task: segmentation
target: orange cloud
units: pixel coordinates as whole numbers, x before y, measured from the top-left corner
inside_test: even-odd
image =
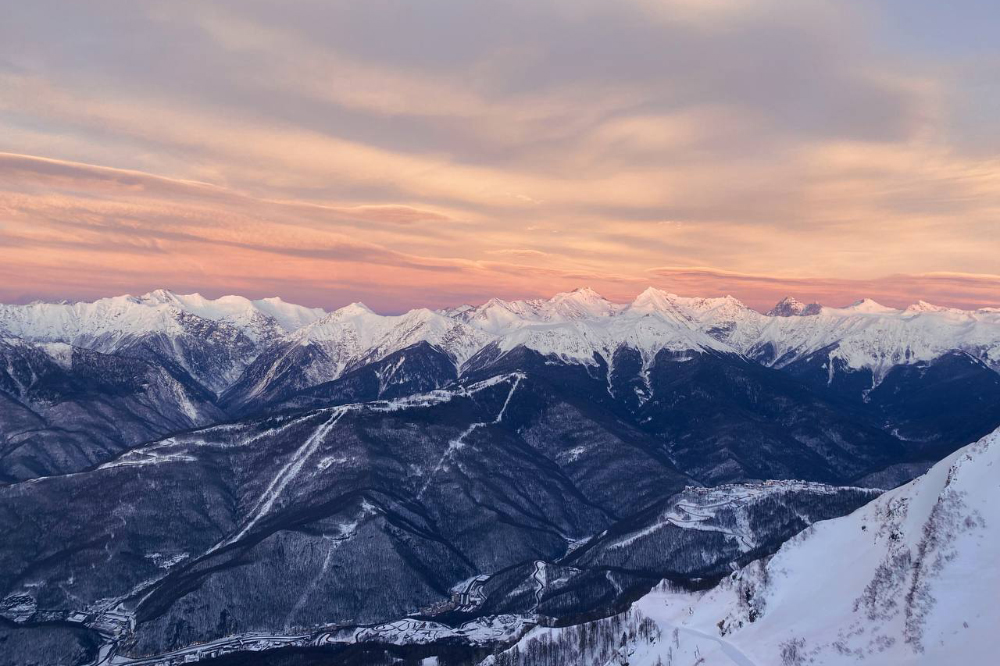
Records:
[[[444,306],[496,296],[513,298],[541,296],[587,284],[618,300],[627,300],[650,283],[689,296],[732,294],[761,309],[786,295],[840,305],[866,295],[899,306],[920,299],[964,307],[995,305],[1000,286],[997,276],[947,272],[842,278],[773,276],[766,272],[657,267],[656,258],[670,251],[691,265],[712,252],[729,265],[754,257],[780,265],[769,238],[744,227],[721,222],[653,224],[623,221],[605,227],[588,222],[566,227],[551,223],[532,232],[458,219],[453,214],[402,204],[345,204],[263,199],[221,187],[132,171],[0,153],[0,212],[0,300],[104,296],[118,291],[137,292],[162,286],[217,294],[239,291],[252,295],[279,295],[329,307],[363,297],[372,305],[392,312],[416,305]],[[530,238],[536,247],[519,244]]]
[[[833,306],[846,305],[866,297],[892,307],[905,307],[919,300],[925,300],[938,305],[971,309],[1000,306],[1000,275],[951,273],[897,274],[867,279],[848,279],[825,277],[792,277],[745,274],[702,268],[688,268],[667,267],[650,270],[655,282],[665,288],[685,294],[711,296],[734,295],[753,307],[764,310],[785,296],[791,295],[804,302],[817,302]]]
[[[30,40],[48,0],[39,0],[4,24],[12,38],[0,42],[0,130],[7,153],[0,153],[0,299],[89,296],[159,287],[283,296],[325,306],[360,298],[387,309],[487,298],[540,296],[586,283],[622,301],[650,283],[687,294],[731,293],[761,308],[785,294],[843,303],[863,294],[897,304],[919,298],[966,306],[994,304],[999,267],[1000,160],[986,139],[998,134],[989,113],[963,124],[963,110],[989,108],[978,89],[962,84],[963,70],[943,62],[917,68],[889,54],[874,8],[822,0],[779,3],[775,0],[629,0],[625,2],[437,3],[310,3],[294,9],[221,1],[210,6],[134,3],[112,9],[58,7],[68,26],[81,11],[89,30]]]

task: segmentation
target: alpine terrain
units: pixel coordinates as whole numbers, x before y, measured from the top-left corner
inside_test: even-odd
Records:
[[[156,292],[84,302],[0,306],[0,665],[298,664],[671,665],[937,664],[990,662],[998,614],[1000,539],[1000,309],[966,311],[919,303],[897,310],[866,299],[838,308],[786,298],[764,315],[732,298],[688,298],[649,288],[629,303],[612,303],[586,287],[551,297],[382,315],[358,302],[331,312],[283,302]]]

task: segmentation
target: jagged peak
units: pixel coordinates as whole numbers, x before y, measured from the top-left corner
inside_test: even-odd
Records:
[[[214,299],[208,298],[197,292],[186,294],[179,294],[168,289],[160,288],[147,293],[135,299],[136,303],[147,305],[166,305],[173,306],[210,319],[218,319],[232,313],[232,308],[242,309],[253,309],[253,304],[249,299],[238,295],[224,295]],[[215,307],[229,308],[228,310],[214,311]]]
[[[462,314],[477,309],[473,306],[468,304],[462,304],[457,306],[449,308],[443,308],[438,310],[438,312],[444,315],[449,315]]]
[[[778,307],[786,305],[792,307],[803,306],[802,302],[792,296],[788,295],[783,298],[777,303],[775,307]]]
[[[431,321],[446,320],[447,317],[431,309],[424,307],[416,308],[408,311],[400,316],[406,319],[411,320],[424,321],[422,322]]]
[[[509,309],[511,302],[501,299],[497,297],[492,297],[487,301],[480,306],[480,309],[487,309],[497,307],[505,309]]]
[[[693,314],[703,313],[721,307],[747,309],[741,301],[730,295],[709,298],[680,296],[654,287],[648,287],[635,298],[627,308],[638,311],[650,311],[667,312],[679,310]]]
[[[791,296],[786,296],[780,301],[770,310],[765,314],[772,317],[809,316],[819,314],[822,309],[821,304],[813,302],[807,305]]]

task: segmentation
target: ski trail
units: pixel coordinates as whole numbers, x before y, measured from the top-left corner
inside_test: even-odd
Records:
[[[450,441],[445,451],[421,488],[417,495],[417,500],[421,499],[435,477],[455,451],[460,450],[464,445],[464,439],[476,429],[485,425],[485,423],[479,422],[471,425],[457,437]]]
[[[488,425],[488,422],[478,422],[472,424],[457,437],[449,442],[441,457],[423,485],[417,495],[417,500],[421,499],[435,477],[453,455],[457,451],[464,447],[464,439],[478,428]],[[515,391],[519,385],[523,375],[515,373],[512,386],[496,418],[490,423],[497,424],[501,423],[506,410]]]
[[[543,561],[536,561],[534,565],[534,570],[532,574],[532,579],[536,582],[536,587],[534,592],[535,604],[534,608],[536,612],[541,603],[546,583],[546,574]]]
[[[324,538],[325,541],[332,541],[328,546],[326,555],[319,571],[314,578],[301,594],[299,598],[291,610],[286,617],[284,624],[284,630],[287,634],[291,628],[291,623],[294,617],[305,605],[309,596],[315,591],[327,571],[334,552],[339,545],[339,540],[333,540],[328,538]]]
[[[320,426],[292,455],[288,463],[277,473],[256,503],[252,511],[250,521],[235,535],[221,540],[203,553],[200,557],[206,556],[227,545],[234,543],[246,535],[249,531],[271,508],[289,482],[297,475],[305,462],[315,451],[327,434],[347,410],[339,407],[330,419]],[[119,602],[148,590],[138,601],[137,607],[146,602],[156,590],[155,586],[170,574],[169,570],[157,578],[139,584],[128,593],[118,598]]]
[[[320,569],[308,586],[304,589],[296,603],[286,617],[284,627],[286,633],[291,632],[291,624],[295,616],[305,605],[309,598],[319,586],[329,568],[334,553],[341,545],[354,537],[365,518],[375,513],[375,509],[364,499],[359,513],[354,522],[342,524],[340,534],[336,536],[324,536],[323,540],[328,542],[328,548],[323,562]]]
[[[305,605],[308,599],[319,586],[328,570],[334,553],[343,542],[353,536],[355,530],[351,530],[340,537],[334,538],[325,537],[324,540],[330,542],[328,548],[326,555],[319,571],[311,582],[302,593],[296,603],[286,617],[284,625],[284,631],[288,634],[291,630],[291,624],[295,616]]]
[[[500,423],[510,401],[522,378],[521,374],[515,375],[515,380],[501,409],[493,423],[496,424]]]
[[[608,581],[615,589],[617,594],[620,595],[623,593],[623,589],[619,583],[615,581],[610,570],[605,572],[605,576]]]
[[[315,451],[327,434],[347,410],[338,409],[329,420],[320,426],[316,430],[291,457],[289,461],[274,477],[257,502],[246,525],[235,535],[219,543],[208,552],[212,552],[223,545],[227,545],[237,541],[247,534],[252,527],[269,511],[290,481],[297,476],[305,462]]]

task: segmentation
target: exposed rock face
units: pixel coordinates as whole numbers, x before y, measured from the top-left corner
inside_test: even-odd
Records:
[[[788,317],[795,316],[809,316],[819,314],[822,308],[820,304],[816,303],[804,304],[794,298],[789,296],[781,300],[770,310],[765,314],[768,316]]]

